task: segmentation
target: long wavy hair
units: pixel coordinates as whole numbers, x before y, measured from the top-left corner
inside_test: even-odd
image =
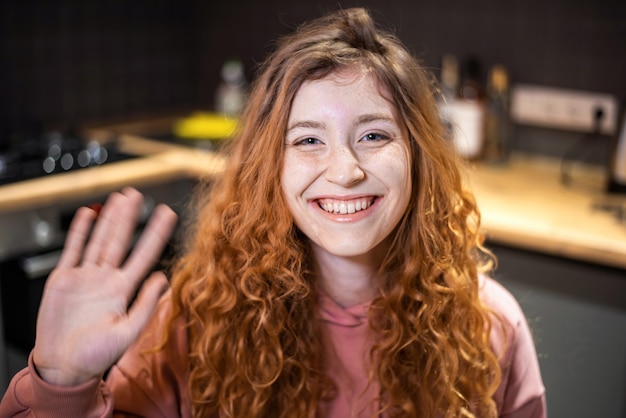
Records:
[[[393,234],[392,243],[379,270],[379,296],[371,303],[369,325],[377,337],[371,352],[370,380],[380,384],[380,411],[386,416],[495,417],[494,393],[500,379],[499,365],[489,343],[492,313],[480,303],[478,274],[489,267],[491,259],[481,245],[480,216],[472,196],[464,190],[458,161],[447,140],[438,114],[434,80],[392,33],[379,29],[365,9],[341,10],[305,24],[279,42],[275,50],[261,66],[228,157],[226,172],[202,196],[195,217],[194,238],[175,267],[172,281],[173,315],[186,317],[190,344],[188,388],[194,417],[315,417],[322,401],[332,400],[334,384],[325,374],[316,315],[317,297],[308,240],[295,226],[283,196],[280,183],[286,127],[292,99],[305,80],[318,79],[345,67],[366,67],[390,93],[410,134],[413,188],[408,208]]]

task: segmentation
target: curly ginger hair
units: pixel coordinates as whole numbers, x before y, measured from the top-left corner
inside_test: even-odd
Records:
[[[436,105],[436,94],[432,79],[394,35],[378,29],[365,9],[346,9],[305,24],[282,40],[260,69],[229,154],[226,172],[206,193],[202,193],[192,242],[174,270],[173,285],[174,316],[183,315],[187,320],[190,343],[189,389],[194,417],[317,417],[321,402],[333,398],[333,383],[324,373],[324,359],[316,321],[317,296],[307,239],[295,226],[284,199],[280,183],[285,134],[291,102],[304,80],[319,79],[342,68],[366,67],[389,92],[411,137],[413,190],[407,210],[393,234],[392,243],[379,272],[379,296],[371,303],[369,323],[377,338],[371,352],[370,378],[381,386],[380,413],[389,416],[495,417],[494,393],[501,378],[497,358],[488,344],[493,314],[479,301],[478,274],[490,267],[492,260],[481,245],[480,216],[472,195],[464,190],[458,161],[445,138]]]

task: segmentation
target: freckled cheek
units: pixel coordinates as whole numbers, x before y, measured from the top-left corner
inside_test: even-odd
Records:
[[[368,171],[372,173],[377,173],[376,176],[387,183],[390,186],[401,187],[410,190],[411,186],[411,173],[410,158],[407,152],[395,152],[393,153],[374,155],[372,158],[364,159],[362,165]]]
[[[305,191],[308,186],[319,176],[320,168],[319,161],[309,158],[286,158],[281,175],[281,181],[285,192],[293,194],[299,194]]]
[[[308,172],[310,171],[306,164],[300,161],[292,159],[286,159],[281,175],[281,183],[284,195],[290,206],[293,204],[293,199],[300,196],[304,191],[310,182]]]

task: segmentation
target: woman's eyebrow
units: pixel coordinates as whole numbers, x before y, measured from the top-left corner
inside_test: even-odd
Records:
[[[296,121],[290,125],[288,126],[287,131],[288,132],[298,128],[320,129],[324,129],[325,127],[325,123],[309,120],[303,120],[301,121]]]
[[[383,122],[394,123],[396,122],[394,118],[388,115],[384,114],[365,114],[358,117],[355,123],[355,126],[372,122],[381,121]]]
[[[379,121],[390,123],[395,123],[395,119],[389,115],[383,114],[365,114],[359,116],[354,123],[354,126],[358,126],[364,124],[372,122]],[[287,132],[300,128],[317,129],[325,129],[326,125],[322,122],[310,120],[298,120],[289,125],[287,129]]]

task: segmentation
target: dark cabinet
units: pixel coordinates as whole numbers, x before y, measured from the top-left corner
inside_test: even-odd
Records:
[[[527,316],[534,335],[547,396],[549,415],[553,417],[584,418],[594,417],[613,418],[626,418],[626,270],[617,269],[565,259],[488,243],[488,247],[498,256],[499,264],[494,277],[515,295]]]

